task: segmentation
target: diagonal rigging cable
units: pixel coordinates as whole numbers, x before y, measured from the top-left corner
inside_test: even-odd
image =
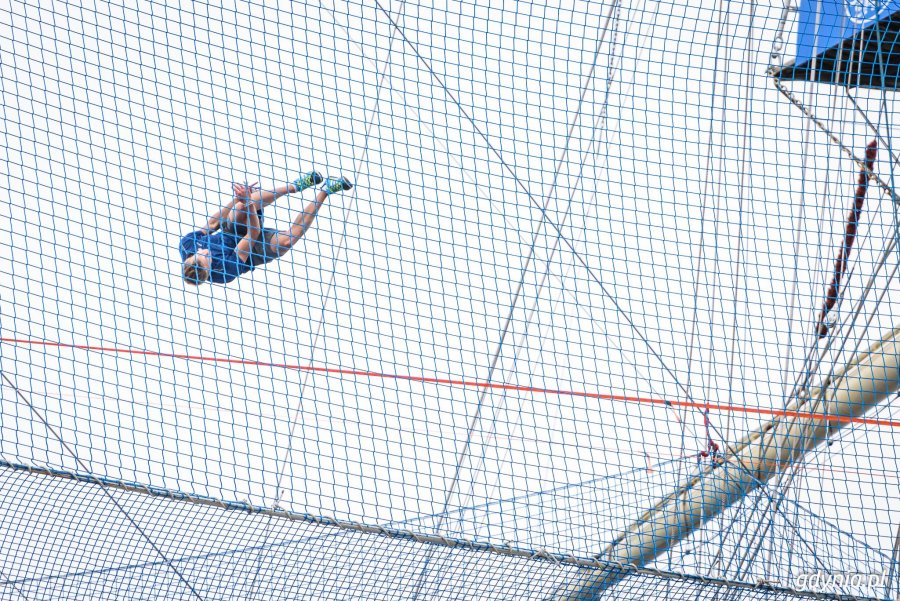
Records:
[[[374,118],[366,123],[363,152],[360,158],[355,162],[354,169],[354,174],[359,173],[359,167],[366,157],[369,149],[369,142],[371,129],[374,122]],[[296,424],[299,411],[300,403],[290,422],[289,447],[287,451],[287,456],[283,463],[287,463],[289,458],[293,452],[293,448],[292,444],[294,428]],[[376,113],[380,99],[380,92],[388,71],[384,71],[381,75],[376,87],[375,105],[370,114],[373,115]],[[324,313],[324,302],[322,314],[318,322],[318,328],[314,337],[311,347],[314,351],[317,346],[325,320]],[[343,250],[346,239],[346,225],[345,225],[335,257],[339,256]],[[331,292],[334,288],[336,270],[333,269],[326,294],[327,299],[331,296]],[[354,187],[354,192],[352,197],[345,212],[345,218],[342,223],[346,224],[346,219],[349,209],[356,197],[356,191],[357,187]],[[276,470],[279,475],[277,489],[280,494],[281,491],[281,470]],[[391,36],[388,48],[388,56],[390,55],[391,47],[393,40],[393,36]],[[328,9],[332,14],[334,17],[334,10]],[[301,390],[305,389],[305,380]],[[298,400],[302,401],[302,397]]]
[[[872,290],[875,278],[884,266],[897,243],[898,233],[896,220],[897,208],[897,197],[894,191],[893,170],[891,170],[890,183],[886,183],[862,160],[857,158],[835,133],[828,128],[788,90],[775,75],[774,83],[777,89],[796,106],[802,111],[809,121],[825,133],[832,142],[859,165],[863,174],[876,181],[886,195],[891,198],[895,216],[895,234],[883,253],[861,296],[852,312],[850,321],[840,323],[840,330],[846,332],[841,339],[840,346],[836,351],[834,361],[830,362],[828,374],[823,380],[826,386],[831,384],[838,365],[838,359],[844,352],[847,345],[850,333],[863,310],[863,305]],[[799,376],[787,398],[788,401],[807,389],[814,374],[819,372],[829,351],[838,337],[832,334],[820,352],[816,353],[817,345],[813,344],[809,349]],[[859,353],[859,348],[874,318],[887,290],[887,286],[894,278],[897,270],[895,266],[863,327],[863,331],[857,338],[851,352],[850,365]],[[797,472],[793,472],[780,479],[776,487],[780,498],[774,502],[774,510],[778,511],[781,502],[795,478]],[[767,522],[762,536],[758,538],[747,556],[753,555],[748,562],[745,556],[738,567],[738,576],[742,568],[749,570],[752,559],[759,551],[762,540],[771,525],[771,517]],[[884,141],[877,129],[847,90],[847,95],[856,111],[861,114],[867,125],[874,130],[877,138]],[[882,100],[879,113],[884,112],[885,122],[889,117],[885,107],[884,92],[882,88]],[[879,43],[878,57],[883,81],[885,69]],[[891,146],[889,127],[887,144],[889,157],[895,158]],[[768,512],[773,506],[773,501],[770,497]],[[879,35],[881,29],[875,28]]]
[[[185,554],[169,558],[174,563],[200,562],[204,560],[238,556],[256,551],[294,547],[314,541],[329,540],[348,535],[346,530],[338,530],[328,532],[285,539],[269,543],[260,543],[244,546],[232,547],[221,550],[201,553]],[[0,587],[7,586],[18,587],[19,585],[100,575],[120,571],[138,570],[165,564],[161,561],[143,561],[134,563],[126,563],[99,568],[76,570],[38,576],[32,576],[10,579],[0,569]],[[532,499],[568,490],[581,488],[607,481],[626,480],[631,476],[643,472],[645,468],[639,467],[604,476],[600,476],[533,492],[483,503],[471,508],[487,512],[491,508],[507,503],[525,502]],[[439,514],[429,514],[402,520],[388,521],[380,525],[385,528],[407,527],[425,520],[439,517]],[[688,459],[684,457],[672,457],[659,460],[655,465],[661,468]],[[24,466],[18,466],[11,469],[28,469]],[[2,466],[8,470],[10,466]]]
[[[848,89],[846,93],[856,111],[860,113],[868,126],[887,149],[889,157],[896,158],[893,152],[890,122],[890,114],[886,106],[884,82],[886,67],[882,53],[881,24],[877,23],[875,27],[876,34],[879,39],[877,57],[882,86],[879,107],[879,124],[883,119],[887,127],[887,139],[885,140],[878,129],[860,108]],[[837,358],[842,355],[856,321],[863,310],[863,304],[868,296],[875,277],[885,264],[897,240],[897,202],[892,202],[895,219],[895,231],[890,244],[888,244],[876,269],[865,288],[864,292],[853,312],[850,324],[842,323],[840,329],[845,332],[841,339],[841,344],[830,367],[826,381],[832,380],[837,366]],[[860,203],[860,190],[862,190],[862,198],[865,199],[865,187],[873,172],[874,151],[870,151],[877,142],[872,142],[866,149],[865,161],[860,168],[860,187],[857,191],[856,200]],[[887,289],[897,271],[897,266],[895,266],[881,292],[869,317],[866,321],[862,334],[858,337],[851,353],[851,358],[857,356],[861,342],[868,330]],[[775,507],[776,512],[781,501],[786,495],[796,476],[796,470],[780,479],[780,496]],[[813,371],[818,371],[834,339],[830,338],[811,370],[806,368],[807,380]],[[771,525],[771,520],[768,520],[762,535],[757,540],[750,559],[746,564],[749,571],[750,562],[756,557],[762,544],[762,540]],[[890,189],[894,188],[894,170],[890,169]],[[843,299],[843,289],[838,286],[833,292],[836,297],[840,291],[840,298]],[[823,328],[827,335],[828,329],[824,322],[824,316],[827,311],[823,309]],[[807,364],[813,363],[811,354],[815,345],[806,360]],[[849,254],[849,244],[845,241],[844,252]],[[741,565],[738,565],[737,577],[741,575]],[[857,215],[854,221],[858,221],[859,204],[857,204]],[[801,389],[805,389],[808,384],[804,382]],[[841,54],[845,50],[841,46]],[[822,338],[821,329],[818,333]]]
[[[721,315],[722,337],[727,338],[724,301],[724,287],[721,275],[719,251],[719,213],[722,209],[722,178],[713,178],[714,146],[725,147],[727,113],[730,81],[726,74],[722,82],[720,62],[728,65],[733,61],[732,53],[739,25],[732,26],[732,12],[723,0],[717,6],[715,49],[712,59],[714,68],[711,84],[711,104],[709,108],[711,115],[719,113],[719,121],[711,117],[706,136],[705,168],[700,198],[700,229],[696,262],[692,269],[693,291],[691,330],[688,345],[687,376],[690,387],[695,350],[698,355],[700,385],[705,399],[713,393],[716,358],[714,353],[704,360],[702,350],[694,345],[701,345],[697,331],[700,321],[699,314],[701,285],[712,287],[712,295],[708,297],[709,333],[712,337],[716,326],[716,314]],[[744,183],[747,157],[747,134],[749,110],[749,93],[744,95],[742,155],[739,160],[738,229],[738,244],[735,263],[733,291],[734,318],[726,364],[728,370],[727,387],[730,402],[733,391],[733,375],[737,333],[737,313],[740,302],[738,296],[742,263]],[[739,99],[742,91],[751,89],[750,74],[746,66],[752,63],[746,59],[740,67],[746,78],[738,88]],[[707,253],[707,211],[712,213],[712,253]],[[749,21],[751,30],[745,37],[745,53],[749,53],[755,6],[751,1]],[[723,442],[728,440],[732,422],[726,424]],[[724,158],[720,152],[718,170],[722,172]],[[708,277],[710,260],[712,264],[712,278]],[[722,125],[716,137],[716,122]],[[707,449],[712,442],[707,432]],[[707,274],[702,285],[700,279]],[[686,443],[682,437],[682,449]],[[722,539],[726,535],[720,532]]]
[[[9,579],[6,575],[2,569],[0,569],[0,576],[4,581],[0,585],[5,586],[9,586],[14,589],[19,598],[25,601],[29,601],[27,596],[26,596],[19,585],[15,582]]]
[[[677,376],[633,320],[628,312],[624,309],[568,238],[564,235],[560,226],[550,218],[545,207],[536,199],[490,140],[421,53],[416,45],[408,38],[403,29],[390,15],[378,0],[376,0],[376,6],[387,18],[419,61],[423,65],[465,118],[469,121],[475,131],[483,140],[488,149],[500,162],[503,168],[513,179],[518,187],[538,209],[542,215],[542,220],[551,225],[557,236],[569,249],[575,258],[585,269],[590,278],[597,284],[601,291],[610,301],[616,310],[625,320],[628,325],[659,363],[661,367],[672,379],[675,384],[687,398],[691,397],[689,390],[682,384]]]
[[[479,192],[480,188],[475,180],[470,176],[468,171],[463,166],[456,154],[449,151],[444,144],[441,144],[441,138],[436,138],[436,142],[447,152],[449,160],[457,167],[463,180],[472,185],[476,198],[481,199]],[[690,407],[699,410],[706,408],[711,408],[715,409],[718,405],[703,406],[695,403],[682,404],[678,402],[666,401],[665,405],[672,411],[677,421],[684,427],[684,423],[675,409],[675,407]],[[433,136],[435,135],[427,120],[420,120],[420,125]],[[409,104],[406,108],[407,113],[411,113],[417,119],[415,107]],[[513,231],[518,232],[518,228],[510,223],[504,215],[504,219]],[[358,47],[364,52],[362,45],[351,38],[350,41]],[[362,54],[363,59],[373,63],[377,71],[377,63],[366,58],[364,53]],[[614,344],[618,351],[624,353],[623,349]],[[720,437],[724,439],[714,426],[713,428]],[[558,237],[554,246],[558,247],[559,241]],[[590,316],[585,316],[590,320],[595,320]],[[511,390],[515,388],[511,387],[503,389]],[[654,13],[654,22],[657,15],[657,13]],[[491,383],[487,385],[494,387]]]
[[[516,291],[511,302],[498,343],[492,356],[486,382],[493,382],[494,372],[505,342],[515,312],[522,295],[527,274],[534,256],[537,242],[540,237],[547,215],[546,210],[553,198],[553,194],[557,183],[558,174],[568,152],[573,132],[580,118],[585,96],[593,76],[613,9],[618,5],[618,0],[615,0],[611,7],[603,32],[596,49],[591,67],[581,91],[578,105],[568,131],[563,150],[557,163],[550,189],[547,194],[543,212],[530,245],[528,254],[518,282]],[[463,463],[467,457],[471,442],[471,437],[479,421],[487,389],[484,389],[480,395],[476,406],[476,410],[468,429],[465,444],[456,466],[456,473],[451,483],[444,504],[445,511],[457,483]]]
[[[838,365],[838,358],[843,355],[852,329],[863,310],[863,305],[871,290],[876,277],[884,266],[897,241],[896,220],[895,216],[895,235],[885,249],[859,300],[851,314],[849,323],[840,323],[840,330],[845,333],[829,367],[828,375],[822,380],[827,384],[831,383]],[[816,358],[817,344],[811,345],[804,360],[802,369],[788,400],[806,390],[813,375],[819,372],[837,336],[835,331],[829,338]],[[855,159],[853,155],[835,134],[830,131],[807,109],[798,102],[776,79],[775,83],[781,92],[800,108],[808,119],[807,126],[813,123],[826,133],[832,142]],[[860,345],[876,314],[889,284],[893,279],[897,270],[896,266],[877,299],[873,309],[851,351],[851,363],[858,354]],[[738,578],[743,570],[749,570],[751,563],[758,553],[772,522],[771,517],[765,524],[762,535],[758,536],[745,557],[741,558],[737,571]],[[883,190],[895,201],[893,175],[891,169],[891,181],[888,186],[874,174],[871,163],[857,161],[860,166],[860,178],[875,179]],[[780,496],[773,506],[777,512],[781,502],[794,482],[796,470],[780,478],[776,487]],[[875,133],[878,140],[885,142],[879,131],[847,89],[847,96],[856,110]],[[880,108],[884,115],[878,114],[887,122],[889,118],[884,102],[884,90],[882,85],[882,102]],[[883,83],[885,68],[879,45],[878,56]],[[891,148],[890,131],[888,127],[887,151],[890,157],[895,158]],[[834,296],[842,300],[845,287],[834,291]],[[828,331],[823,321],[817,333],[820,337]],[[771,499],[766,511],[772,511],[773,503]],[[897,203],[893,202],[894,214],[897,215]],[[880,36],[880,27],[876,27],[876,31]]]
[[[431,67],[428,61],[421,55],[416,46],[410,41],[401,27],[394,21],[377,0],[376,5],[387,17],[419,60],[443,89],[447,95],[472,125],[476,132],[481,136],[488,148],[500,161],[507,172],[513,177],[519,188],[523,190],[530,200],[540,211],[542,215],[542,221],[550,224],[557,233],[557,237],[567,245],[577,260],[584,266],[591,278],[596,282],[618,311],[626,320],[631,328],[644,343],[649,351],[656,357],[662,367],[672,378],[677,386],[690,398],[689,392],[680,382],[675,374],[665,363],[662,358],[626,312],[608,290],[567,237],[563,235],[561,226],[548,217],[546,206],[542,206],[534,197],[482,131],[474,120],[465,110],[457,99]],[[472,430],[480,413],[481,403],[479,403],[474,420],[468,434],[462,457],[466,456]],[[451,485],[458,480],[461,462],[457,462],[454,478]],[[416,590],[416,599],[421,587],[421,578]]]
[[[816,334],[817,340],[828,334],[830,329],[825,320],[829,307],[829,301],[833,306],[838,298],[843,298],[845,288],[840,286],[840,280],[842,261],[840,257],[844,257],[843,262],[843,268],[846,269],[846,261],[849,250],[850,244],[845,240],[837,264],[835,274],[818,322],[816,324]],[[737,568],[737,574],[740,575],[744,564],[749,571],[751,563],[755,558],[772,524],[772,516],[767,520],[756,524],[754,533],[751,537],[752,543],[746,556],[740,559]],[[775,502],[774,511],[777,511],[781,503],[786,496],[789,488],[793,485],[796,473],[796,469],[780,477],[774,487],[778,496]],[[865,197],[865,188],[862,188],[862,195],[857,188],[854,205],[856,213],[851,212],[851,223],[858,222],[858,212]],[[867,180],[865,171],[860,171],[860,178],[863,186]],[[830,368],[829,380],[833,375],[837,364],[836,359]],[[762,515],[773,510],[773,504],[770,500],[769,505],[765,508]],[[836,357],[840,357],[843,351],[843,344]],[[745,529],[745,534],[750,528],[749,523]],[[862,304],[857,308],[862,311]],[[802,435],[806,436],[805,429]],[[758,533],[762,530],[762,534]]]
[[[389,38],[384,70],[379,76],[376,57],[376,76],[375,103],[367,123],[364,118],[365,131],[363,151],[360,157],[354,164],[353,173],[358,174],[361,166],[368,156],[371,129],[375,122],[380,100],[383,84],[388,74],[395,30],[392,29]],[[297,406],[289,421],[288,448],[283,462],[279,462],[276,454],[276,496],[275,505],[279,504],[283,493],[281,484],[283,475],[282,469],[289,463],[293,455],[293,447],[294,433],[302,405],[303,395],[308,380],[312,372],[306,371],[300,389]],[[311,357],[317,347],[325,321],[325,305],[334,288],[337,268],[332,271],[327,289],[316,331],[311,347]],[[356,198],[358,187],[355,187],[352,196],[345,209],[341,236],[338,248],[335,254],[335,265],[345,246],[347,229],[347,222],[350,210]],[[251,585],[251,593],[261,589],[255,586],[262,566],[262,554],[260,558]],[[402,0],[398,15],[402,15],[405,7],[405,0]],[[334,9],[326,9],[331,13],[336,25],[337,18]],[[266,540],[271,532],[267,524],[265,532]]]
[[[533,195],[502,155],[494,146],[488,137],[432,67],[425,57],[420,53],[417,46],[406,35],[403,30],[391,17],[379,0],[375,0],[376,7],[384,13],[410,49],[455,105],[460,112],[471,124],[476,133],[482,138],[490,153],[494,155],[508,174],[512,177],[518,187],[542,215],[544,221],[552,227],[556,234],[568,248],[574,257],[582,266],[601,291],[610,301],[617,312],[622,315],[628,326],[644,344],[650,353],[658,362],[662,370],[666,372],[687,398],[691,396],[689,392],[643,332],[606,286],[586,260],[564,233],[558,224],[548,215],[547,211]]]
[[[75,461],[86,474],[90,474],[92,479],[100,488],[103,493],[147,542],[153,550],[163,561],[167,566],[189,590],[194,597],[202,601],[204,599],[180,571],[175,566],[144,530],[140,526],[130,514],[109,491],[105,485],[98,479],[56,430],[41,413],[8,377],[5,372],[0,371],[0,376],[15,393],[18,398],[22,401]]]
[[[541,217],[533,235],[525,262],[521,270],[520,277],[494,352],[491,358],[486,381],[493,382],[495,370],[503,349],[511,323],[524,289],[525,283],[535,252],[536,246],[548,217],[547,209],[554,198],[560,170],[567,157],[573,134],[581,116],[586,95],[594,76],[601,49],[604,43],[612,17],[618,6],[618,0],[614,0],[610,7],[594,52],[590,68],[580,92],[579,100],[573,117],[568,129],[562,152],[556,163],[551,184],[541,211]],[[463,446],[458,455],[454,470],[454,474],[446,490],[441,515],[435,528],[435,532],[440,532],[443,528],[451,499],[455,493],[463,467],[469,456],[474,432],[480,422],[488,389],[484,388],[479,395],[474,413],[470,421]],[[415,587],[412,598],[416,600],[422,591],[434,550],[429,550]],[[450,96],[461,110],[463,109],[439,79],[446,93]],[[570,196],[565,215],[569,214],[573,196]],[[407,40],[405,34],[398,27],[396,30]],[[436,77],[430,66],[426,64],[432,75]]]
[[[556,237],[547,258],[542,261],[545,265],[530,308],[524,320],[524,329],[519,337],[519,343],[514,346],[513,371],[518,360],[520,350],[524,348],[530,327],[539,304],[541,295],[551,274],[551,265],[559,248],[560,238]],[[602,133],[600,138],[592,137],[580,163],[575,185],[569,187],[569,194],[566,211],[559,222],[564,227],[570,215],[577,184],[584,178],[584,172],[588,159],[597,155],[602,142]],[[620,55],[618,65],[611,61],[606,79],[606,86],[601,103],[601,109],[594,121],[592,131],[599,131],[606,133],[606,121],[613,78],[621,63],[622,58]],[[621,6],[616,8],[616,21],[614,27],[611,56],[615,58],[615,50]],[[470,481],[469,492],[465,498],[474,500],[474,484]],[[563,282],[568,278],[572,265],[560,279],[564,292],[570,292],[565,289]],[[550,312],[554,314],[556,305],[563,300],[559,297],[552,301]],[[626,352],[615,343],[612,338],[607,341],[621,353]],[[671,406],[666,407],[673,411],[680,424],[684,427],[677,414],[677,410]],[[480,470],[484,464],[483,455],[475,471]],[[500,408],[505,406],[506,395],[504,394],[500,401]],[[582,308],[574,297],[576,310],[580,313]],[[593,189],[591,202],[596,199],[597,190]],[[496,424],[493,420],[490,433],[494,433]],[[636,364],[631,364],[632,369],[640,371]],[[504,376],[504,384],[508,380]],[[625,34],[629,33],[628,27]],[[656,16],[654,13],[654,24]]]

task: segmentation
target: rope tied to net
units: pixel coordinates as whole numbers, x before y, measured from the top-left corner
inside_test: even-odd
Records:
[[[871,140],[866,147],[864,160],[859,172],[853,205],[848,215],[844,235],[843,243],[839,250],[835,263],[831,282],[826,293],[816,326],[817,337],[821,340],[827,336],[832,325],[828,320],[829,313],[835,306],[840,296],[841,288],[841,280],[846,272],[850,254],[858,232],[859,221],[865,201],[870,176],[877,154],[877,140]]]
[[[706,449],[699,452],[697,456],[697,460],[699,464],[704,458],[710,458],[714,466],[720,464],[720,447],[714,440],[711,435],[710,429],[709,408],[706,408],[703,413],[705,433],[706,437]]]

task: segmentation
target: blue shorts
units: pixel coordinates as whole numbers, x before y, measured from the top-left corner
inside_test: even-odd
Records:
[[[260,236],[255,242],[252,248],[249,262],[253,267],[270,262],[280,257],[278,249],[273,243],[278,233],[277,230],[263,227],[263,213],[261,209],[257,214],[262,231]],[[227,234],[232,234],[242,239],[248,233],[248,226],[243,223],[238,223],[229,219],[225,219],[221,224],[222,231]]]

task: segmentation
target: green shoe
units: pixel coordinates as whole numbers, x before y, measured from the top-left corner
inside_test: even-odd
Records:
[[[323,176],[314,170],[303,175],[291,183],[297,189],[298,193],[323,182],[324,180]]]
[[[340,178],[329,177],[325,179],[322,188],[328,195],[339,192],[350,190],[354,185],[345,177],[341,176]]]

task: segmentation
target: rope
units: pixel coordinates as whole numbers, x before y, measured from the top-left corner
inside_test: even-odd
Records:
[[[92,475],[90,481],[98,485],[103,493],[116,508],[137,531],[153,550],[186,587],[195,598],[203,601],[203,597],[199,593],[186,578],[174,565],[129,513],[109,491],[102,481]],[[89,469],[57,431],[9,378],[4,372],[0,371],[0,376],[15,393],[18,398],[25,404],[63,448],[75,461],[84,472],[90,473]]]
[[[895,420],[820,414],[812,412],[762,408],[729,404],[665,399],[565,389],[559,389],[433,376],[398,374],[341,368],[270,362],[214,356],[194,355],[124,348],[84,345],[26,339],[0,338],[0,343],[61,348],[103,353],[133,355],[235,365],[275,368],[324,374],[336,376],[375,378],[440,385],[474,388],[485,388],[526,393],[566,396],[654,405],[664,407],[676,407],[772,417],[823,420],[834,423],[852,423],[894,428],[900,427],[900,420]]]
[[[853,245],[857,235],[859,221],[865,200],[869,178],[867,174],[871,172],[877,155],[877,143],[874,139],[866,146],[864,166],[859,172],[857,188],[854,197],[854,202],[847,219],[843,242],[836,259],[832,279],[826,294],[816,327],[816,334],[820,340],[829,334],[830,325],[826,321],[829,313],[834,307],[842,293],[841,286],[841,280],[846,271]]]
[[[778,91],[783,95],[823,132],[846,156],[855,162],[866,175],[877,183],[890,197],[894,203],[900,204],[900,198],[891,185],[886,182],[876,173],[872,169],[867,167],[865,160],[857,157],[850,148],[841,141],[839,137],[835,134],[820,120],[789,90],[784,85],[777,77],[772,79],[774,84]]]
[[[776,582],[753,583],[685,574],[600,559],[594,556],[588,557],[551,552],[545,549],[526,549],[508,545],[497,545],[479,541],[417,533],[409,530],[382,526],[376,526],[324,516],[253,506],[247,503],[231,502],[132,483],[114,480],[101,479],[94,475],[11,464],[0,462],[0,468],[26,471],[30,473],[88,483],[102,482],[103,486],[151,496],[173,499],[254,515],[261,515],[307,523],[317,526],[346,531],[377,535],[392,539],[443,546],[449,548],[550,563],[560,566],[570,566],[596,570],[601,569],[614,571],[633,576],[645,575],[676,581],[696,582],[708,585],[735,588],[742,590],[761,590],[815,599],[832,599],[844,601],[872,601],[866,598],[849,595],[832,595],[795,589]]]

